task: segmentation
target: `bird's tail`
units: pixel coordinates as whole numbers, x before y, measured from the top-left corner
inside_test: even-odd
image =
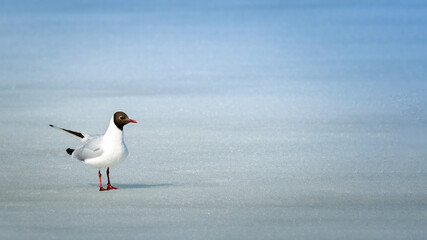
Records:
[[[66,151],[69,155],[73,155],[72,154],[75,150],[76,149],[67,148]]]

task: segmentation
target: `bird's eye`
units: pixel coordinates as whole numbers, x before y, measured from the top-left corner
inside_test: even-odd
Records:
[[[119,119],[122,120],[125,118],[123,116],[119,116]]]

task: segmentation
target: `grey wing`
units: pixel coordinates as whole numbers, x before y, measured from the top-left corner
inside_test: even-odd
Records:
[[[102,142],[103,138],[101,137],[97,137],[91,139],[82,146],[78,148],[73,152],[72,156],[82,161],[93,158],[98,157],[103,154],[102,146]]]
[[[86,142],[93,138],[94,137],[87,134],[70,130],[58,127],[51,124],[49,126],[56,129],[61,130],[73,137],[83,142]]]

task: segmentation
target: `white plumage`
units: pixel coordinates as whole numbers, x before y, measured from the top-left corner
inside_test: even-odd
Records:
[[[88,165],[98,169],[115,166],[123,161],[127,157],[128,153],[127,147],[124,142],[123,131],[118,128],[114,123],[114,115],[111,120],[108,128],[104,135],[100,136],[89,137],[89,138],[84,145],[78,148],[72,153],[72,157],[84,161]]]
[[[123,130],[123,126],[129,123],[136,123],[136,121],[128,118],[126,114],[122,112],[116,112],[111,119],[107,130],[104,135],[90,136],[90,135],[69,130],[50,125],[52,127],[63,131],[85,143],[83,145],[75,149],[67,149],[67,151],[72,157],[84,162],[86,164],[99,170],[100,190],[101,190],[117,189],[111,186],[109,176],[109,168],[122,162],[128,155],[128,150],[124,142]],[[107,168],[107,174],[108,182],[107,189],[102,188],[100,168]]]

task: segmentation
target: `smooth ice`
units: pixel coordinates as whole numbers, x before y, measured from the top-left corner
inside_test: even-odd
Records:
[[[427,4],[421,1],[285,1],[142,1],[76,1],[60,2],[0,1],[0,239],[392,239],[425,239],[427,235],[427,69]],[[111,169],[111,182],[118,190],[99,193],[97,170],[69,157],[64,149],[79,146],[79,141],[51,128],[49,124],[93,134],[102,134],[107,128],[111,114],[123,110],[139,124],[125,126],[125,139],[130,155],[123,163]]]

